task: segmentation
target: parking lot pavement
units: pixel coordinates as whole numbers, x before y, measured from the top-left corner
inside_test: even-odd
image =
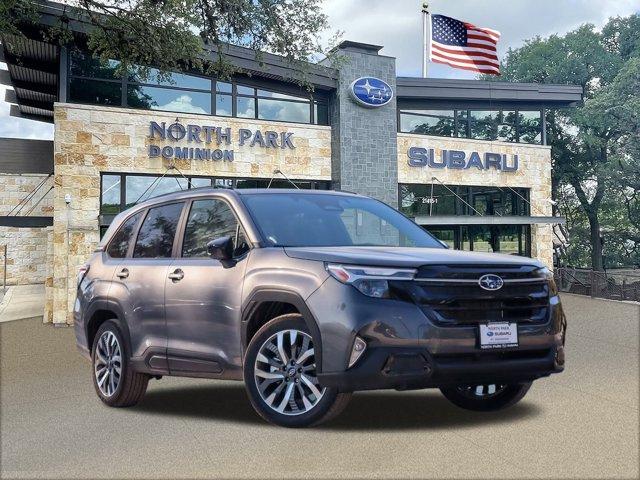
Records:
[[[567,295],[563,297],[569,321],[566,373],[536,382],[523,401],[505,412],[485,413],[466,412],[451,405],[435,390],[408,392],[372,392],[355,394],[345,412],[333,422],[315,429],[291,430],[266,425],[252,410],[240,383],[171,378],[151,382],[143,404],[131,409],[109,409],[96,398],[90,379],[90,366],[76,353],[72,329],[56,329],[41,324],[39,319],[8,322],[0,325],[0,478],[49,478],[208,478],[212,477],[279,478],[397,478],[416,477],[449,478],[638,478],[639,417],[639,338],[640,306]]]

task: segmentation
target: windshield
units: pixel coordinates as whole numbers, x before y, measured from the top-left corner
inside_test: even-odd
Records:
[[[292,247],[303,246],[367,246],[444,248],[442,244],[420,227],[395,210],[379,201],[367,198],[327,194],[281,193],[242,194],[243,200],[264,238],[270,246]]]

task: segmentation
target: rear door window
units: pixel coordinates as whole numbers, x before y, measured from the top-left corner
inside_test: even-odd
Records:
[[[108,245],[106,251],[109,256],[113,258],[125,258],[129,247],[130,241],[134,233],[142,214],[142,212],[139,212],[126,220],[121,226]]]
[[[177,226],[184,203],[174,203],[149,209],[148,213],[140,228],[133,254],[134,258],[171,258]]]

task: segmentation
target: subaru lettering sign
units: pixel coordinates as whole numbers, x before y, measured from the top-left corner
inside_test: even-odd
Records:
[[[359,104],[366,107],[379,107],[387,104],[393,99],[393,90],[387,83],[377,78],[371,77],[361,77],[352,82],[349,90],[354,100]]]

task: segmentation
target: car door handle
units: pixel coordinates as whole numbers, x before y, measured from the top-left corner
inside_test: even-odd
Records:
[[[183,279],[184,277],[184,272],[180,269],[176,269],[176,270],[168,275],[168,278],[172,279],[174,281],[179,281]]]
[[[129,275],[129,270],[125,268],[124,267],[121,271],[116,274],[119,278],[124,279],[128,277]]]

